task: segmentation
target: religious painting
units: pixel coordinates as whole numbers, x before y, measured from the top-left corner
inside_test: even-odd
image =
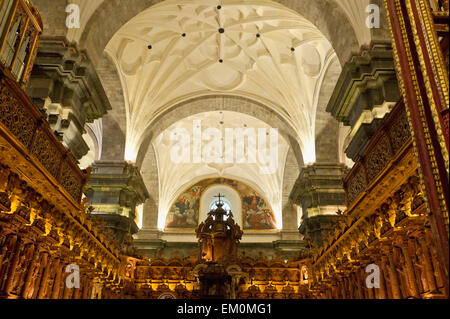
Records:
[[[243,196],[243,207],[244,229],[251,230],[251,229],[256,230],[276,229],[276,223],[273,212],[267,204],[265,200],[255,193]]]
[[[172,228],[187,229],[196,228],[198,225],[199,211],[200,201],[202,186],[194,186],[187,191],[182,194],[176,201],[172,207],[167,217],[166,222],[166,228]]]
[[[272,210],[265,200],[251,187],[238,181],[224,178],[210,178],[199,182],[193,186],[189,188],[179,196],[172,206],[166,218],[166,229],[194,229],[198,226],[199,222],[200,201],[203,193],[207,188],[213,185],[228,185],[237,191],[240,196],[242,205],[243,226],[244,230],[269,230],[276,229],[276,220]]]

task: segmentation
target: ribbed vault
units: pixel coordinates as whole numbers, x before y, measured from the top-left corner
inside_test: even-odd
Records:
[[[329,42],[314,25],[294,12],[272,1],[264,0],[250,3],[246,2],[224,1],[218,6],[211,0],[184,1],[181,6],[178,1],[166,1],[142,12],[122,27],[113,37],[106,49],[117,65],[125,93],[127,117],[126,160],[135,161],[146,131],[156,116],[179,101],[197,96],[231,92],[236,95],[252,98],[268,105],[294,128],[306,163],[315,162],[315,124],[317,101],[323,77],[328,65],[336,56]]]

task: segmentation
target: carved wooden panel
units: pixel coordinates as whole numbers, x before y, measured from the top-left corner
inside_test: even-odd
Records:
[[[61,154],[58,148],[49,138],[46,132],[41,128],[36,132],[36,135],[33,145],[30,146],[30,151],[50,173],[54,177],[57,179],[61,160]]]
[[[389,130],[390,139],[393,153],[396,154],[406,142],[410,140],[411,136],[410,129],[406,112],[404,111],[399,113]]]
[[[366,160],[365,167],[367,174],[368,183],[374,180],[377,175],[384,169],[391,159],[392,155],[390,150],[389,139],[387,135],[383,135],[378,141],[375,147],[371,150],[367,156]]]
[[[25,106],[21,103],[18,100],[12,93],[10,89],[6,85],[5,80],[0,80],[0,120],[5,127],[25,146],[28,146],[32,138],[36,123],[35,119],[27,113]]]
[[[348,174],[344,181],[344,187],[346,192],[348,205],[352,204],[354,201],[384,169],[407,143],[411,141],[411,135],[406,111],[403,102],[399,102],[393,110],[390,115],[377,131],[372,139],[372,141]]]
[[[358,166],[358,167],[354,173],[353,171],[353,175],[347,183],[346,188],[348,205],[349,205],[354,202],[355,199],[366,189],[367,185],[367,184],[363,166]]]
[[[81,199],[81,191],[83,186],[83,182],[82,178],[73,167],[68,160],[64,160],[62,164],[61,173],[60,183],[73,198],[77,201]]]

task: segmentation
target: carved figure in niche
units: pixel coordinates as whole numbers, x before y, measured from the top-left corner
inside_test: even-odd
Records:
[[[302,270],[302,281],[308,281],[308,272],[306,267],[303,267]]]
[[[132,276],[133,265],[130,263],[128,263],[126,267],[126,271],[125,276],[129,278],[133,277]]]

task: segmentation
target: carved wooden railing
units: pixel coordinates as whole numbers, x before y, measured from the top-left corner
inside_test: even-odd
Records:
[[[80,202],[82,194],[82,190],[87,181],[87,173],[80,170],[70,151],[63,146],[52,131],[45,118],[33,104],[30,99],[16,82],[4,73],[4,68],[0,66],[0,128],[3,134],[16,144],[21,151],[35,158],[48,173],[49,178],[53,178],[76,202]]]
[[[21,87],[27,83],[36,55],[39,37],[42,32],[42,23],[39,13],[28,0],[1,0],[0,6],[0,127],[4,135],[9,137],[22,151],[34,157],[47,171],[49,176],[57,181],[63,188],[76,202],[80,202],[83,188],[87,181],[87,174],[81,171],[72,156],[70,151],[66,150],[53,133],[44,117],[33,104],[30,99],[24,92]]]
[[[361,155],[353,167],[344,180],[344,187],[346,194],[347,204],[348,208],[357,203],[360,198],[369,192],[388,168],[389,164],[394,157],[401,151],[405,144],[411,141],[411,135],[406,111],[402,101],[395,106],[387,120],[382,124],[366,149]]]

